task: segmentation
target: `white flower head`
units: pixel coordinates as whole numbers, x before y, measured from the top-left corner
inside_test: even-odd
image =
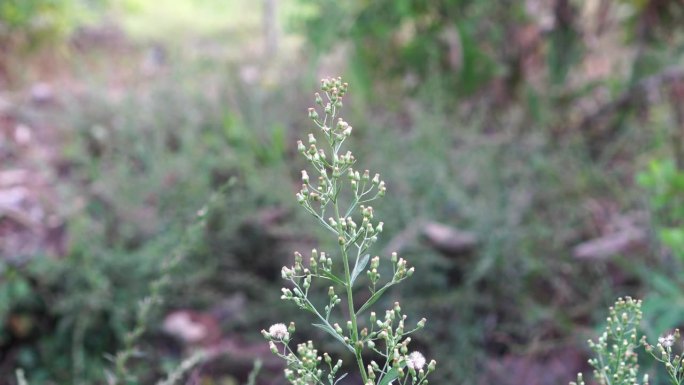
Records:
[[[658,341],[663,347],[668,348],[672,347],[674,343],[675,338],[674,337],[672,334],[670,334],[662,338],[661,336],[658,340]]]
[[[287,338],[289,337],[289,333],[287,327],[282,323],[277,323],[269,327],[269,335],[273,338],[278,340],[282,340]]]
[[[417,351],[412,351],[408,356],[406,362],[407,366],[412,369],[416,370],[420,370],[424,367],[426,363],[426,359],[425,358],[421,353]]]

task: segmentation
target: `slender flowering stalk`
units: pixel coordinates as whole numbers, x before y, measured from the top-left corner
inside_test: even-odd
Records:
[[[668,376],[670,383],[674,385],[680,385],[684,384],[684,357],[681,352],[677,354],[675,345],[676,341],[680,339],[680,332],[676,328],[673,334],[669,334],[659,337],[656,345],[654,346],[648,343],[645,337],[642,338],[642,343],[644,346],[646,351],[658,362],[662,363]]]
[[[309,108],[308,115],[319,130],[318,135],[309,133],[306,144],[300,140],[296,146],[312,167],[301,172],[302,188],[296,195],[297,202],[310,214],[337,240],[338,250],[331,254],[313,249],[307,261],[301,253],[295,252],[293,266],[282,267],[282,277],[290,284],[283,288],[281,298],[312,314],[317,321],[311,325],[324,331],[344,346],[355,361],[364,385],[388,385],[392,383],[419,385],[428,385],[427,375],[435,370],[436,363],[433,359],[426,366],[426,360],[422,353],[415,351],[409,353],[410,334],[424,327],[426,319],[419,320],[413,328],[408,327],[408,316],[403,313],[398,302],[380,318],[371,308],[389,288],[410,277],[415,270],[394,252],[390,257],[392,275],[383,283],[379,270],[380,256],[371,257],[369,251],[383,230],[383,222],[376,221],[374,209],[368,204],[385,195],[387,186],[378,173],[371,176],[371,171],[356,169],[356,159],[350,151],[344,148],[344,142],[352,135],[353,127],[338,116],[349,86],[339,78],[321,80],[321,93],[315,93],[316,108]],[[334,385],[347,374],[337,375],[342,366],[342,360],[333,361],[328,353],[319,354],[312,341],[298,344],[295,350],[290,347],[290,339],[295,330],[293,322],[287,327],[279,323],[261,332],[268,341],[272,352],[286,361],[285,377],[294,385],[328,384]],[[315,305],[309,298],[314,280],[326,284],[328,301],[322,308]],[[369,291],[366,301],[355,303],[355,290],[363,290],[364,285]]]
[[[613,307],[610,307],[605,329],[596,341],[589,340],[588,345],[595,352],[595,357],[590,359],[589,363],[594,369],[594,379],[601,385],[639,385],[638,379],[639,375],[638,356],[636,350],[639,346],[638,330],[642,316],[641,307],[641,301],[628,297],[618,299]],[[580,372],[575,383],[571,381],[570,385],[586,385]],[[641,385],[648,385],[648,376],[644,375]]]

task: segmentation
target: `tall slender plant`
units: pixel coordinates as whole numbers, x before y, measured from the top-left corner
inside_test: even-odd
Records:
[[[290,284],[282,289],[282,298],[313,314],[316,320],[312,325],[326,332],[346,348],[357,364],[359,375],[365,385],[387,385],[395,381],[404,384],[422,385],[428,383],[427,376],[436,369],[434,359],[428,363],[422,353],[409,350],[410,335],[425,326],[426,319],[420,319],[413,328],[408,327],[408,319],[398,302],[380,318],[370,309],[389,288],[414,274],[414,269],[395,253],[390,256],[392,275],[383,284],[379,268],[381,261],[379,256],[371,257],[369,251],[383,229],[383,222],[375,221],[375,212],[369,203],[385,195],[386,187],[379,175],[355,169],[356,159],[350,151],[344,149],[344,144],[352,132],[352,126],[338,117],[349,85],[338,78],[321,80],[321,93],[315,93],[316,108],[309,108],[309,117],[320,130],[318,134],[323,146],[312,132],[308,137],[308,145],[298,141],[298,150],[306,158],[316,176],[311,178],[306,170],[301,171],[302,188],[296,195],[297,202],[336,238],[339,248],[335,254],[312,250],[307,264],[303,255],[296,251],[293,265],[282,268],[282,277]],[[319,354],[312,341],[298,344],[294,349],[289,345],[296,326],[278,323],[261,332],[269,342],[272,352],[286,361],[285,377],[294,385],[324,384],[334,385],[347,374],[338,374],[342,366],[342,360],[334,361],[328,353]],[[326,282],[328,301],[322,308],[313,303],[309,296],[314,281]],[[366,301],[358,301],[354,292],[369,289]],[[366,285],[361,284],[363,274],[367,277]]]

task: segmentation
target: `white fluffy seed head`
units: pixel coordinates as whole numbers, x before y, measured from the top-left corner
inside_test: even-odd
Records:
[[[420,370],[424,367],[426,363],[426,359],[425,358],[421,353],[417,351],[413,351],[408,355],[406,364],[410,368],[411,368],[415,370]]]
[[[277,323],[269,327],[269,335],[273,338],[275,339],[282,340],[290,336],[287,327],[282,323]]]

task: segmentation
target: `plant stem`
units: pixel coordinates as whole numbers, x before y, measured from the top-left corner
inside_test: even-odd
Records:
[[[353,298],[351,278],[348,260],[348,256],[345,247],[341,246],[345,271],[345,277],[348,306],[349,308],[349,316],[352,323],[352,345],[353,345],[357,363],[361,373],[364,385],[367,381],[367,376],[366,371],[361,354],[361,349],[357,344],[358,340],[359,342],[358,333],[357,318],[355,312]]]
[[[346,289],[350,320],[352,324],[352,344],[355,356],[364,384],[367,382],[367,375],[361,354],[361,350],[357,345],[358,339],[358,332],[357,319],[354,306],[353,293],[349,263],[349,259],[345,245],[344,244],[339,246],[342,254],[345,274],[345,289]],[[339,219],[339,206],[336,198],[333,202],[336,215]],[[340,236],[344,236],[341,233]]]

